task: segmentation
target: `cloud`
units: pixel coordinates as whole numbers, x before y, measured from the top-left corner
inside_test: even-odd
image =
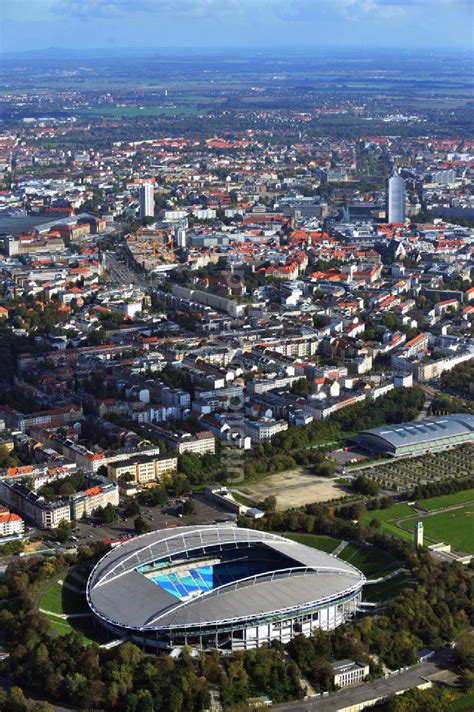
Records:
[[[127,17],[137,14],[146,14],[158,17],[166,17],[170,16],[177,17],[205,17],[217,14],[232,15],[239,11],[243,2],[250,7],[252,0],[117,0],[55,0],[51,6],[51,11],[56,14],[86,20],[98,18],[114,18]]]
[[[427,10],[434,8],[450,11],[463,6],[472,8],[472,0],[53,0],[50,9],[53,14],[79,19],[83,21],[98,19],[123,19],[138,15],[148,15],[154,18],[167,18],[216,19],[222,17],[239,19],[243,17],[252,22],[259,18],[272,17],[285,22],[309,22],[318,18],[339,15],[345,18],[354,20],[370,16],[375,19],[388,19],[412,10]]]

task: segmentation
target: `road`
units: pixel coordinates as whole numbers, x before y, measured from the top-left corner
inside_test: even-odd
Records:
[[[348,689],[342,690],[332,694],[326,698],[314,700],[314,699],[274,705],[272,709],[286,712],[303,710],[307,712],[334,712],[372,700],[393,695],[417,687],[433,675],[447,669],[454,659],[454,652],[448,648],[435,655],[431,661],[421,663],[403,673]]]
[[[106,260],[105,265],[110,278],[112,287],[123,287],[132,284],[143,289],[150,287],[143,275],[129,267],[125,262],[121,262],[117,257],[117,255],[110,252],[106,252]]]

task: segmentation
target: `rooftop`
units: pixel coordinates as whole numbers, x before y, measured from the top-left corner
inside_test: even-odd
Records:
[[[301,608],[356,593],[364,583],[364,576],[353,566],[328,554],[269,533],[233,527],[191,526],[173,530],[160,530],[136,538],[115,549],[98,562],[89,579],[87,588],[89,602],[99,616],[122,626],[138,629],[151,628],[165,628],[209,624],[274,613],[283,609]],[[274,569],[212,588],[189,600],[180,600],[141,573],[145,565],[170,560],[196,567],[196,559],[212,551],[215,558],[225,545],[239,547],[240,553],[255,545],[270,548],[272,557],[280,557],[284,564],[275,564]]]
[[[385,426],[364,431],[360,433],[360,438],[368,437],[381,439],[394,448],[399,448],[445,438],[450,438],[471,433],[474,440],[474,416],[469,414],[452,414],[446,416],[426,418],[390,426]]]

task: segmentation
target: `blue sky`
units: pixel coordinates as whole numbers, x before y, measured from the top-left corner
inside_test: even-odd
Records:
[[[289,46],[316,47],[323,46],[348,47],[431,47],[461,49],[472,47],[474,0],[0,0],[0,46],[3,51],[42,49],[52,47],[70,48],[145,47],[204,47]]]

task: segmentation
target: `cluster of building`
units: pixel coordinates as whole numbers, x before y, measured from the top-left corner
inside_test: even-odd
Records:
[[[73,137],[82,126],[81,119],[31,120],[0,137],[4,174],[12,171],[8,189],[0,193],[1,284],[0,325],[11,337],[22,341],[0,414],[23,461],[36,469],[75,467],[92,479],[88,490],[59,503],[46,503],[20,477],[0,476],[1,500],[42,526],[56,526],[59,517],[75,519],[133,489],[162,481],[177,472],[179,455],[215,455],[217,443],[244,450],[269,441],[292,426],[324,419],[353,404],[373,401],[397,387],[429,382],[473,358],[474,287],[472,280],[474,229],[456,224],[455,219],[472,217],[473,141],[379,136],[319,139],[305,133],[305,124],[317,115],[353,111],[352,106],[314,108],[310,113],[255,111],[253,129],[226,135],[145,138],[77,151],[62,150],[52,138]],[[268,124],[296,130],[294,143],[268,139]],[[72,93],[68,98],[73,111],[81,99]],[[389,120],[416,122],[423,119],[399,116]],[[373,166],[380,172],[380,180],[370,179]],[[54,312],[56,324],[46,318]]]

